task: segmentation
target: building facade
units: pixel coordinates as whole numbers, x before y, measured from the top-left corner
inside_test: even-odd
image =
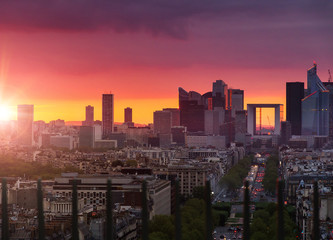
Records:
[[[114,95],[112,94],[103,94],[102,97],[102,122],[103,134],[103,138],[108,138],[111,133],[113,132],[114,122]]]
[[[235,117],[236,115],[236,111],[240,111],[244,110],[244,90],[236,89],[229,89],[228,92],[228,102],[229,106],[228,108],[232,110],[232,117]]]
[[[127,108],[124,109],[124,122],[127,123],[132,123],[132,108],[127,107]]]
[[[171,133],[172,119],[172,113],[168,111],[155,111],[154,114],[154,133],[157,134],[169,134]]]
[[[94,127],[92,126],[82,126],[80,127],[79,136],[79,147],[85,147],[92,148],[94,147],[95,135]]]
[[[86,106],[86,118],[84,122],[83,123],[84,126],[93,126],[94,124],[94,107],[90,105]]]
[[[287,82],[286,85],[286,119],[291,125],[291,134],[294,135],[301,135],[302,123],[302,100],[304,97],[304,83],[302,82]]]
[[[317,74],[317,66],[315,63],[307,72],[307,83],[308,87],[307,91],[307,95],[302,101],[302,135],[329,135],[329,92],[323,84],[319,78]]]
[[[17,110],[17,136],[18,144],[24,146],[32,146],[33,144],[33,130],[34,110],[34,105],[18,105]]]

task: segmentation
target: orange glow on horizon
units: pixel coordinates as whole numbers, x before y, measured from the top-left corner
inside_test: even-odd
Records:
[[[34,104],[34,117],[35,121],[42,120],[46,122],[58,119],[63,119],[66,121],[83,121],[85,117],[85,106],[90,105],[94,106],[94,112],[95,120],[101,120],[102,112],[102,103],[100,98],[96,100],[80,100],[82,101],[68,100],[57,101],[49,100],[39,100],[35,102],[24,103],[29,104]],[[133,120],[135,123],[146,124],[153,122],[153,112],[165,108],[178,108],[178,98],[162,98],[140,99],[118,99],[115,92],[114,118],[115,122],[124,122],[124,110],[127,106],[133,109]],[[248,96],[245,100],[244,104],[245,110],[248,103],[275,103],[284,104],[284,115],[285,113],[285,100],[283,96],[269,96],[256,97]],[[273,125],[274,121],[274,109],[263,109],[262,114],[262,125]],[[10,113],[10,120],[16,120],[17,110],[17,106],[12,105],[9,107]],[[267,115],[269,118],[269,122],[267,117]]]

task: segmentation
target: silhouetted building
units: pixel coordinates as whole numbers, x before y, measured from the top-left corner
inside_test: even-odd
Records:
[[[323,82],[324,86],[329,90],[329,136],[330,140],[333,140],[333,82]]]
[[[182,103],[180,107],[181,110],[180,115],[181,126],[185,126],[189,132],[203,132],[204,130],[204,112],[205,110],[203,105],[198,105],[196,101],[187,101]]]
[[[281,124],[281,144],[288,144],[289,139],[290,139],[292,134],[291,133],[291,125],[289,121],[282,121]]]
[[[155,111],[154,114],[154,133],[157,134],[170,134],[171,132],[171,123],[172,119],[171,116],[171,112],[165,111]]]
[[[148,146],[153,147],[159,147],[160,145],[159,137],[148,137]]]
[[[216,107],[220,107],[227,108],[228,104],[228,85],[223,82],[225,81],[220,80],[216,80],[213,84],[212,98],[213,102],[213,109]]]
[[[241,111],[236,111],[235,116],[235,133],[240,133],[244,134],[247,133],[247,111],[245,110],[239,110]]]
[[[185,146],[186,142],[186,127],[182,126],[175,126],[171,128],[172,139],[172,143],[177,145],[180,146]]]
[[[179,87],[179,98],[180,120],[180,125],[183,126],[187,127],[187,131],[192,132],[203,132],[204,130],[204,115],[205,105],[204,107],[202,96],[198,93],[193,91],[187,92],[183,89]]]
[[[172,138],[171,133],[167,134],[158,134],[159,140],[159,146],[162,148],[169,148],[171,144]],[[170,130],[171,132],[171,129]]]
[[[127,123],[132,123],[132,108],[127,107],[127,108],[124,109],[124,122]]]
[[[114,101],[113,103],[114,98],[113,94],[103,94],[102,97],[102,122],[103,134],[103,138],[108,138],[111,133],[113,132],[114,122]]]
[[[239,89],[229,89],[228,92],[228,102],[229,106],[228,108],[232,110],[232,117],[235,117],[236,113],[236,111],[240,111],[244,109],[244,91]]]
[[[304,83],[302,82],[287,82],[286,85],[286,112],[286,119],[291,125],[291,134],[294,135],[301,135],[302,123],[302,100],[304,97]]]
[[[34,105],[18,105],[17,110],[17,136],[18,144],[24,146],[32,146],[33,144],[33,129],[34,109]]]
[[[112,140],[116,140],[117,142],[117,147],[119,148],[123,148],[125,146],[126,138],[126,134],[124,133],[112,133],[109,135],[109,139]]]
[[[94,127],[90,126],[82,126],[80,127],[79,136],[79,147],[85,147],[92,148],[94,147],[95,135],[94,137],[95,130],[94,132]]]
[[[169,134],[171,131],[171,112],[163,111],[155,111],[154,114],[154,133],[158,134]]]
[[[229,110],[225,110],[225,119],[224,123],[220,126],[220,135],[225,136],[226,138],[226,144],[228,144],[232,142],[234,142],[235,138],[235,120],[232,116],[231,113],[231,109]]]
[[[246,110],[242,110],[240,111],[236,111],[235,116],[235,141],[238,142],[245,144],[246,144],[247,126],[247,112]]]
[[[180,110],[176,108],[164,108],[163,111],[166,111],[171,112],[172,126],[180,126]]]
[[[86,107],[86,118],[84,122],[83,121],[83,126],[93,126],[94,124],[94,107],[89,105],[87,106]]]
[[[323,84],[319,78],[317,74],[317,66],[315,63],[307,72],[307,84],[308,88],[307,93],[308,94],[302,101],[302,135],[314,135],[329,136],[329,92]]]
[[[219,135],[220,133],[220,127],[223,123],[224,125],[225,115],[225,110],[221,107],[217,107],[213,110],[205,110],[204,125],[205,123],[205,134],[210,135]]]

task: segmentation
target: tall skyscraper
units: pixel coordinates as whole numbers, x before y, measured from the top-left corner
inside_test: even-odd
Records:
[[[103,134],[103,138],[108,138],[111,133],[113,132],[114,122],[114,95],[112,94],[103,94],[102,97],[102,122]]]
[[[328,89],[329,93],[329,138],[332,142],[333,138],[333,82],[323,82],[324,86]]]
[[[235,116],[235,141],[241,143],[246,144],[247,126],[247,112],[246,110],[242,110],[240,111],[236,111]]]
[[[291,125],[291,134],[294,135],[301,135],[302,123],[302,100],[304,97],[304,83],[302,82],[287,82],[286,85],[286,109],[286,116],[287,120]]]
[[[127,107],[127,108],[124,109],[124,122],[127,123],[132,123],[132,108]]]
[[[247,132],[247,111],[245,110],[239,110],[241,111],[236,111],[235,124],[235,132],[241,134],[246,134]]]
[[[213,89],[212,93],[213,101],[213,108],[218,107],[220,107],[227,108],[228,104],[228,86],[224,81],[220,80],[215,80],[217,81],[213,82]]]
[[[179,88],[179,100],[180,120],[180,124],[181,126],[185,126],[189,132],[203,132],[204,130],[204,116],[205,106],[204,106],[202,97],[199,93],[192,91],[188,92],[183,89],[184,88]]]
[[[93,126],[94,124],[94,107],[89,105],[87,106],[86,107],[86,118],[84,122],[83,121],[83,126]]]
[[[308,85],[307,95],[302,101],[302,135],[320,135],[329,136],[329,92],[323,84],[319,78],[317,74],[317,64],[314,64],[307,72],[307,87]]]
[[[171,112],[167,111],[155,111],[154,114],[154,133],[157,134],[170,134],[171,132],[172,120],[172,116]]]
[[[244,108],[244,90],[236,89],[228,89],[228,99],[229,109],[233,110],[232,111],[231,113],[233,118],[234,117],[236,116],[236,111],[242,111]]]
[[[34,105],[18,105],[17,112],[17,130],[18,130],[17,134],[18,138],[17,137],[18,143],[19,145],[28,146],[32,146],[33,144],[33,130],[34,110]]]

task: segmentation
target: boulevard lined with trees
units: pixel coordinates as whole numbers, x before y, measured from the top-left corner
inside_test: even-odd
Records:
[[[253,156],[246,156],[241,160],[229,170],[227,174],[223,176],[220,182],[223,186],[227,187],[228,191],[233,191],[239,188],[243,185],[244,178],[247,176],[250,169]]]
[[[278,168],[279,160],[277,155],[270,155],[272,156],[268,157],[266,164],[265,174],[263,179],[263,183],[264,189],[265,191],[271,194],[275,194],[276,190],[276,183],[278,176]]]

